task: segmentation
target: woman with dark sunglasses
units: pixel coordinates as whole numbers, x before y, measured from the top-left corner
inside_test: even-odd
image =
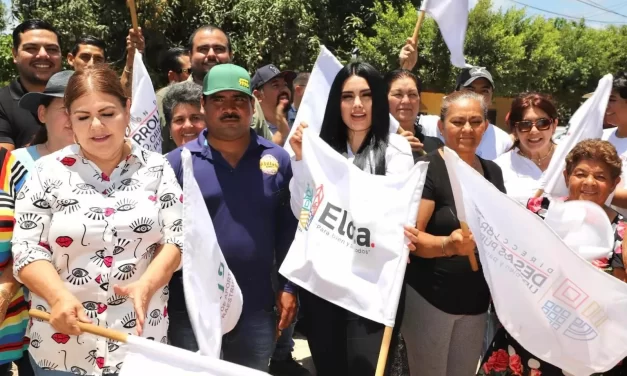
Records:
[[[555,148],[552,138],[558,125],[558,115],[555,105],[549,97],[538,93],[523,93],[513,101],[508,118],[508,122],[516,139],[514,146],[510,151],[498,157],[495,161],[502,169],[504,182],[508,195],[525,204],[529,198],[533,196],[540,187],[540,181],[545,171],[548,167]]]

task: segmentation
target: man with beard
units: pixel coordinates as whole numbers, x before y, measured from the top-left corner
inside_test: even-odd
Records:
[[[242,291],[244,302],[241,316],[235,328],[223,336],[221,352],[224,360],[266,372],[274,348],[276,331],[286,329],[292,323],[296,310],[296,287],[279,275],[279,293],[275,294],[271,281],[272,270],[283,260],[294,238],[297,222],[290,208],[289,182],[292,177],[290,158],[284,149],[258,136],[249,126],[252,120],[254,99],[251,92],[250,77],[244,68],[231,64],[222,64],[211,69],[204,80],[202,101],[207,127],[197,139],[186,144],[192,155],[194,173],[215,227],[217,240],[228,264]],[[191,326],[184,298],[181,272],[176,272],[171,280],[168,309],[170,320],[168,335],[172,345],[196,352],[198,348]],[[182,183],[181,147],[166,155],[181,184]]]
[[[58,34],[52,25],[42,20],[27,20],[16,27],[13,32],[13,46],[12,53],[19,76],[8,85],[0,90],[0,147],[10,150],[22,147],[30,143],[41,127],[36,115],[19,107],[18,104],[21,97],[28,92],[42,92],[51,76],[61,70],[62,58]]]
[[[215,26],[207,25],[199,28],[191,35],[188,43],[189,47],[191,66],[191,74],[188,79],[202,86],[204,78],[211,69],[218,64],[231,63],[233,58],[233,54],[232,45],[229,36],[222,30]],[[263,112],[258,102],[255,100],[255,109],[251,126],[259,135],[266,139],[278,144],[282,144],[285,140],[281,140],[281,133],[275,136],[270,132],[263,116]]]
[[[289,71],[281,72],[276,66],[269,64],[258,69],[252,79],[252,85],[253,93],[260,104],[268,127],[273,135],[273,141],[282,147],[290,131],[287,116],[290,106],[291,93],[290,90],[293,81],[296,76],[295,72]]]

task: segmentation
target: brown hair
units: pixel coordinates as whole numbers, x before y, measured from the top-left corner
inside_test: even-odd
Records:
[[[553,120],[558,119],[558,113],[554,103],[550,96],[534,92],[527,92],[520,95],[512,101],[508,122],[512,132],[515,130],[515,123],[523,120],[525,111],[530,108],[537,108],[543,111]]]
[[[591,160],[603,163],[609,168],[612,179],[616,179],[621,175],[622,167],[622,162],[615,148],[611,143],[597,139],[590,139],[579,142],[569,153],[566,158],[566,173],[570,176],[577,165],[584,160]]]
[[[64,104],[68,111],[74,101],[92,91],[105,93],[118,98],[122,106],[126,106],[127,97],[116,73],[106,64],[98,64],[96,65],[74,73],[70,79],[65,91]]]

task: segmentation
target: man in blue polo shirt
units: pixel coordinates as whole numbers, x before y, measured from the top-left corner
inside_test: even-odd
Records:
[[[275,260],[282,262],[293,240],[298,222],[290,210],[289,182],[292,176],[289,156],[282,148],[258,136],[250,129],[254,105],[249,74],[242,68],[232,64],[221,64],[212,68],[204,78],[202,103],[204,108],[207,128],[195,141],[185,144],[192,154],[194,173],[213,221],[220,247],[243,293],[243,311],[236,328],[223,337],[222,349],[225,360],[266,372],[274,348],[277,331],[287,328],[293,320],[296,309],[296,287],[283,278],[280,282],[281,289],[277,295],[273,292],[271,277]],[[170,282],[170,321],[169,336],[172,344],[193,351],[197,350],[183,298],[182,278],[179,272]],[[167,155],[180,183],[183,185],[180,148]]]

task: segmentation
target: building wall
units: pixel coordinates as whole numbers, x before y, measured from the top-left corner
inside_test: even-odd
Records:
[[[505,121],[506,116],[509,111],[513,98],[501,97],[495,97],[492,104],[490,107],[489,116],[492,123],[509,133],[510,130]],[[432,115],[439,115],[441,106],[442,99],[445,94],[441,93],[423,92],[421,95],[421,113]]]

